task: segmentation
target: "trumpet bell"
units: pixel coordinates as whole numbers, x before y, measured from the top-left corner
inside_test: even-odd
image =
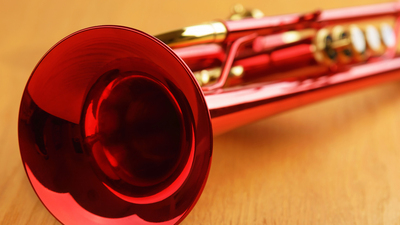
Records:
[[[29,179],[39,198],[52,214],[64,224],[176,224],[188,214],[200,195],[207,179],[212,153],[212,130],[210,117],[203,93],[189,68],[171,49],[156,38],[135,29],[117,26],[98,26],[79,31],[65,38],[48,51],[33,71],[22,97],[19,118],[19,141],[22,160]]]

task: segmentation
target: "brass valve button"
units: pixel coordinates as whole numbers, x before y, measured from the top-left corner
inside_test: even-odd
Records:
[[[381,37],[378,30],[375,26],[371,25],[367,25],[365,29],[365,32],[367,43],[369,50],[371,50],[373,54],[379,54],[383,53],[384,48],[382,44]]]
[[[314,53],[315,59],[319,62],[328,65],[334,64],[337,60],[337,54],[336,50],[332,47],[333,39],[328,30],[326,29],[322,29],[317,32],[317,33],[316,37],[314,41],[315,50]]]
[[[381,34],[384,45],[388,48],[392,48],[395,46],[396,40],[396,36],[393,29],[390,25],[386,23],[382,23],[380,27]]]
[[[379,32],[376,28],[375,26],[369,25],[368,25],[365,30],[367,43],[370,49],[371,49],[374,51],[378,51],[381,47],[381,40]]]
[[[351,25],[349,28],[351,48],[352,49],[353,57],[356,61],[362,61],[365,59],[366,47],[367,46],[365,37],[363,32],[359,27],[355,25]]]
[[[325,38],[325,42],[326,44],[325,49],[324,49],[326,53],[329,58],[329,59],[334,60],[336,60],[337,56],[337,53],[332,47],[333,40],[331,35],[327,35]]]
[[[343,64],[348,63],[351,61],[352,57],[352,52],[350,44],[350,35],[348,31],[342,26],[335,26],[332,30],[333,41],[332,48],[336,49],[338,53],[338,61]]]

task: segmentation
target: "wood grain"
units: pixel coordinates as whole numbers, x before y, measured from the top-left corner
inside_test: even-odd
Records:
[[[215,138],[213,162],[208,182],[198,203],[183,224],[370,224],[400,224],[400,83],[391,83],[374,87],[281,114],[221,135]],[[88,26],[103,24],[116,24],[129,26],[154,34],[217,18],[225,18],[230,8],[237,0],[171,1],[66,1],[34,0],[10,1],[0,0],[0,174],[0,224],[59,224],[38,200],[25,175],[19,155],[17,135],[17,122],[19,102],[26,81],[39,58],[58,40],[72,32]],[[311,0],[253,1],[242,2],[247,6],[259,8],[268,15],[310,11],[319,8],[325,9],[382,2],[377,0],[333,1],[320,2]]]

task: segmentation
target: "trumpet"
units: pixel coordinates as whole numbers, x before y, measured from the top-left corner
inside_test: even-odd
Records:
[[[377,5],[319,11],[309,13],[267,17],[257,10],[248,11],[238,5],[229,20],[205,23],[154,36],[132,28],[111,25],[91,27],[76,32],[61,40],[46,53],[32,72],[22,97],[19,116],[19,142],[22,160],[28,177],[37,195],[49,211],[63,224],[178,224],[191,212],[203,189],[210,169],[213,136],[280,112],[368,86],[400,79],[400,59],[397,54],[400,6],[397,2]]]

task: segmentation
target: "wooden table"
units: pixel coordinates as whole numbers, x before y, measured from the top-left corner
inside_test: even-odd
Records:
[[[400,224],[400,83],[391,83],[374,87],[287,112],[221,135],[215,138],[213,161],[208,181],[203,193],[196,206],[182,224]],[[90,1],[73,0],[67,1],[33,0],[10,1],[0,0],[0,163],[0,224],[60,224],[45,208],[36,196],[27,179],[20,160],[17,135],[17,123],[19,103],[25,83],[38,60],[57,41],[71,32],[89,26],[103,24],[116,24],[130,26],[154,34],[180,27],[227,16],[229,9],[238,0],[170,1]],[[310,11],[319,8],[324,9],[384,2],[379,0],[329,1],[324,2],[307,0],[292,1],[288,0],[274,1],[249,0],[244,2],[246,6],[261,9],[267,15]]]

